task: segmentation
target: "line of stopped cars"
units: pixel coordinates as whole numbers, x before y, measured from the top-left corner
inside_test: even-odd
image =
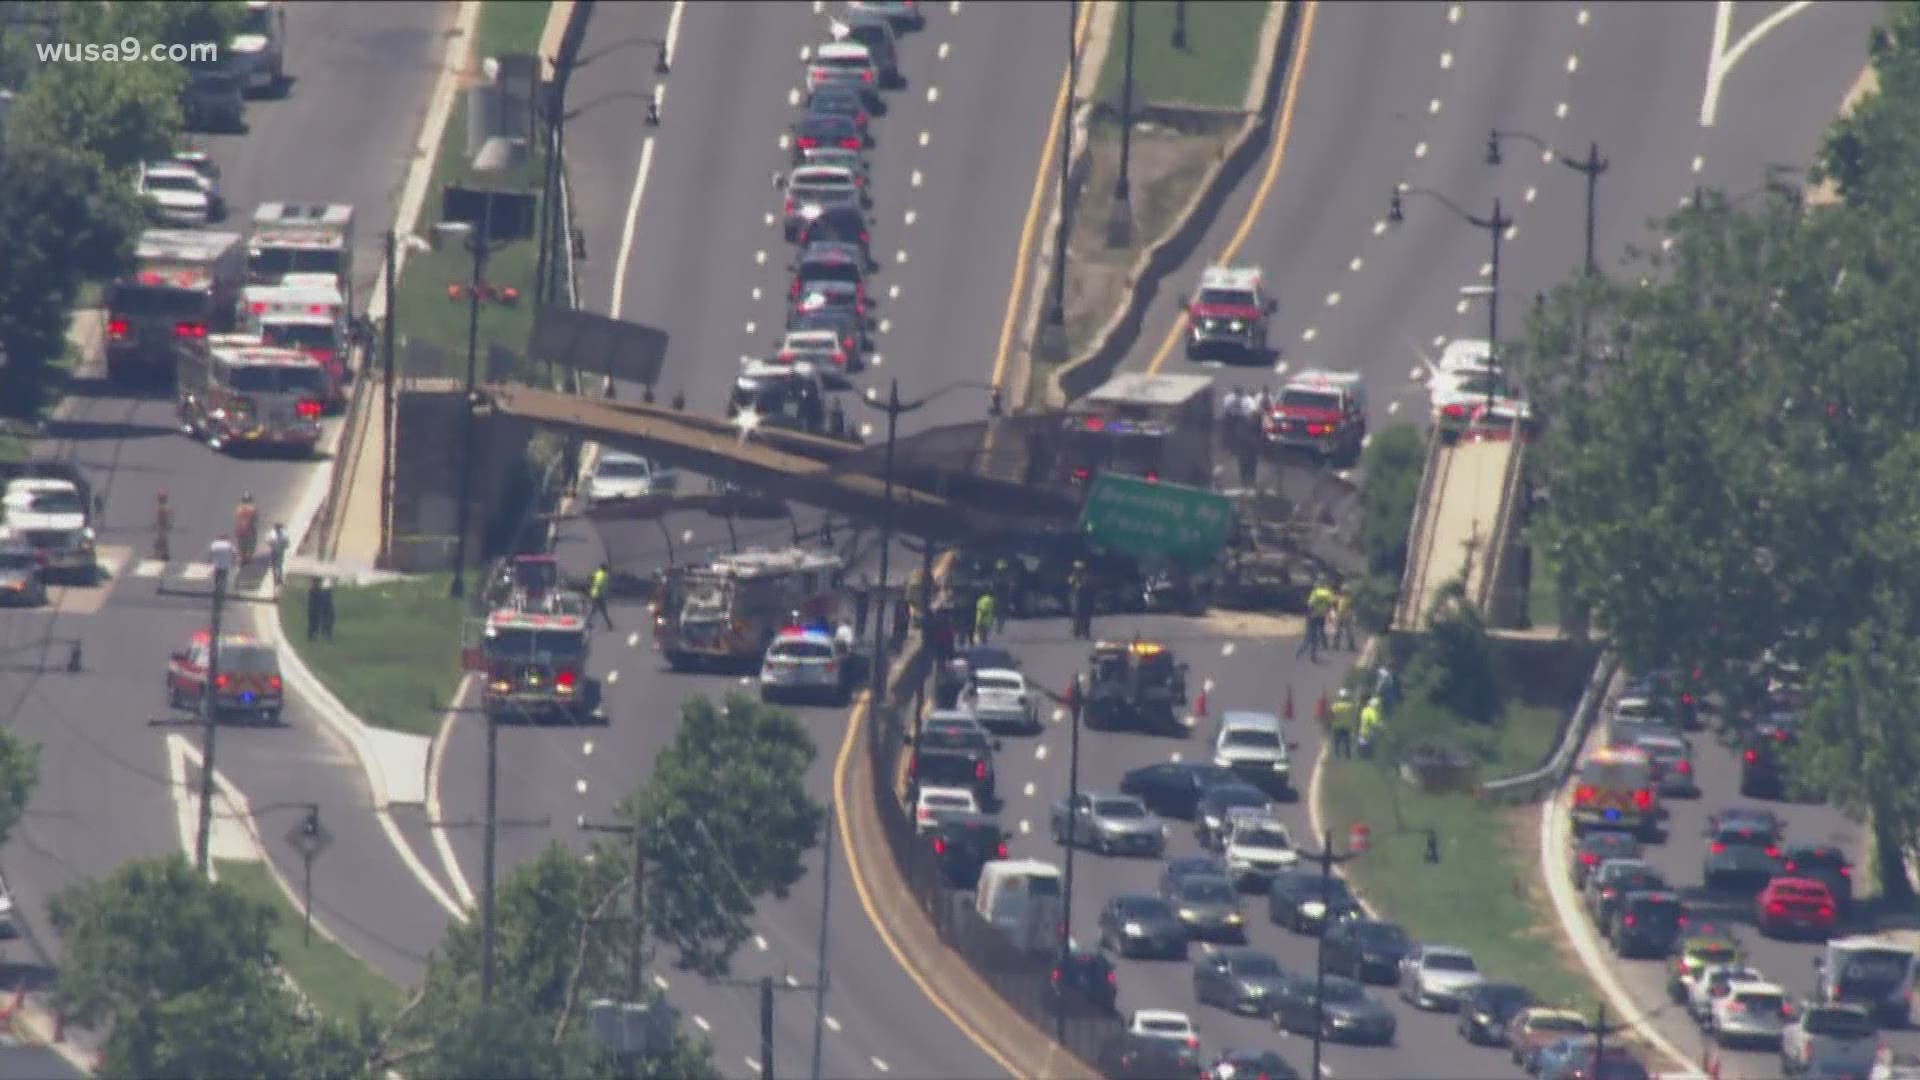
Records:
[[[1649,845],[1666,841],[1664,798],[1699,798],[1689,734],[1702,728],[1712,704],[1699,692],[1697,674],[1663,671],[1626,679],[1606,707],[1603,745],[1583,760],[1575,783],[1568,871],[1597,930],[1618,957],[1665,963],[1667,995],[1721,1048],[1778,1050],[1783,1073],[1819,1077],[1920,1077],[1920,1063],[1892,1051],[1879,1031],[1907,1026],[1916,965],[1915,948],[1890,935],[1848,933],[1854,906],[1853,867],[1838,844],[1788,839],[1786,821],[1769,808],[1753,805],[1723,806],[1706,815],[1699,884],[1672,882],[1647,858]],[[1788,789],[1781,749],[1789,744],[1803,696],[1793,677],[1775,671],[1738,738],[1741,795],[1781,795]],[[1734,923],[1745,923],[1767,938],[1821,941],[1811,986],[1796,994],[1784,979],[1756,969]],[[1577,1033],[1514,1047],[1516,1061],[1543,1074],[1591,1038]]]

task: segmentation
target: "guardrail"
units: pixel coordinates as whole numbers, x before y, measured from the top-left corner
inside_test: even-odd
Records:
[[[1421,603],[1425,594],[1426,554],[1437,519],[1432,511],[1433,493],[1443,485],[1446,466],[1450,463],[1437,424],[1429,429],[1425,461],[1413,519],[1410,525],[1405,565],[1402,574],[1402,586],[1394,614],[1394,625],[1406,629],[1417,629],[1423,614]]]
[[[1581,698],[1570,716],[1552,753],[1542,766],[1526,773],[1488,781],[1480,784],[1480,793],[1485,797],[1511,802],[1533,802],[1560,786],[1572,769],[1606,698],[1608,689],[1618,666],[1617,658],[1611,652],[1603,652],[1599,657]]]

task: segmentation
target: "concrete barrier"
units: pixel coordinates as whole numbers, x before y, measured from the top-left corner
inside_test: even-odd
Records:
[[[1244,119],[1241,130],[1218,163],[1206,175],[1173,229],[1140,255],[1129,274],[1130,289],[1127,301],[1101,329],[1093,345],[1055,370],[1050,380],[1049,397],[1055,404],[1079,398],[1110,378],[1137,341],[1148,312],[1159,302],[1162,283],[1193,256],[1230,194],[1269,149],[1278,106],[1294,57],[1303,5],[1297,0],[1285,4],[1277,45],[1256,112]],[[1173,106],[1149,107],[1167,115],[1171,126],[1177,126],[1176,117],[1192,123],[1199,113],[1221,115],[1220,111]]]

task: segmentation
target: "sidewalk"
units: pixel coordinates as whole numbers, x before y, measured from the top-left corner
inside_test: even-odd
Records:
[[[378,565],[382,528],[382,494],[386,448],[389,433],[384,394],[376,390],[365,395],[362,417],[355,418],[360,430],[349,430],[340,447],[341,459],[334,464],[336,468],[349,470],[340,488],[341,507],[336,512],[337,541],[332,561],[346,566],[373,567]],[[378,378],[376,372],[366,371],[361,378]]]

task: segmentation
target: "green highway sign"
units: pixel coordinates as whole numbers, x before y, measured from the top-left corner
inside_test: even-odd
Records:
[[[1111,549],[1136,556],[1165,558],[1184,567],[1198,569],[1218,556],[1230,535],[1233,511],[1230,500],[1210,490],[1107,473],[1096,476],[1081,513],[1080,528],[1092,541]]]

